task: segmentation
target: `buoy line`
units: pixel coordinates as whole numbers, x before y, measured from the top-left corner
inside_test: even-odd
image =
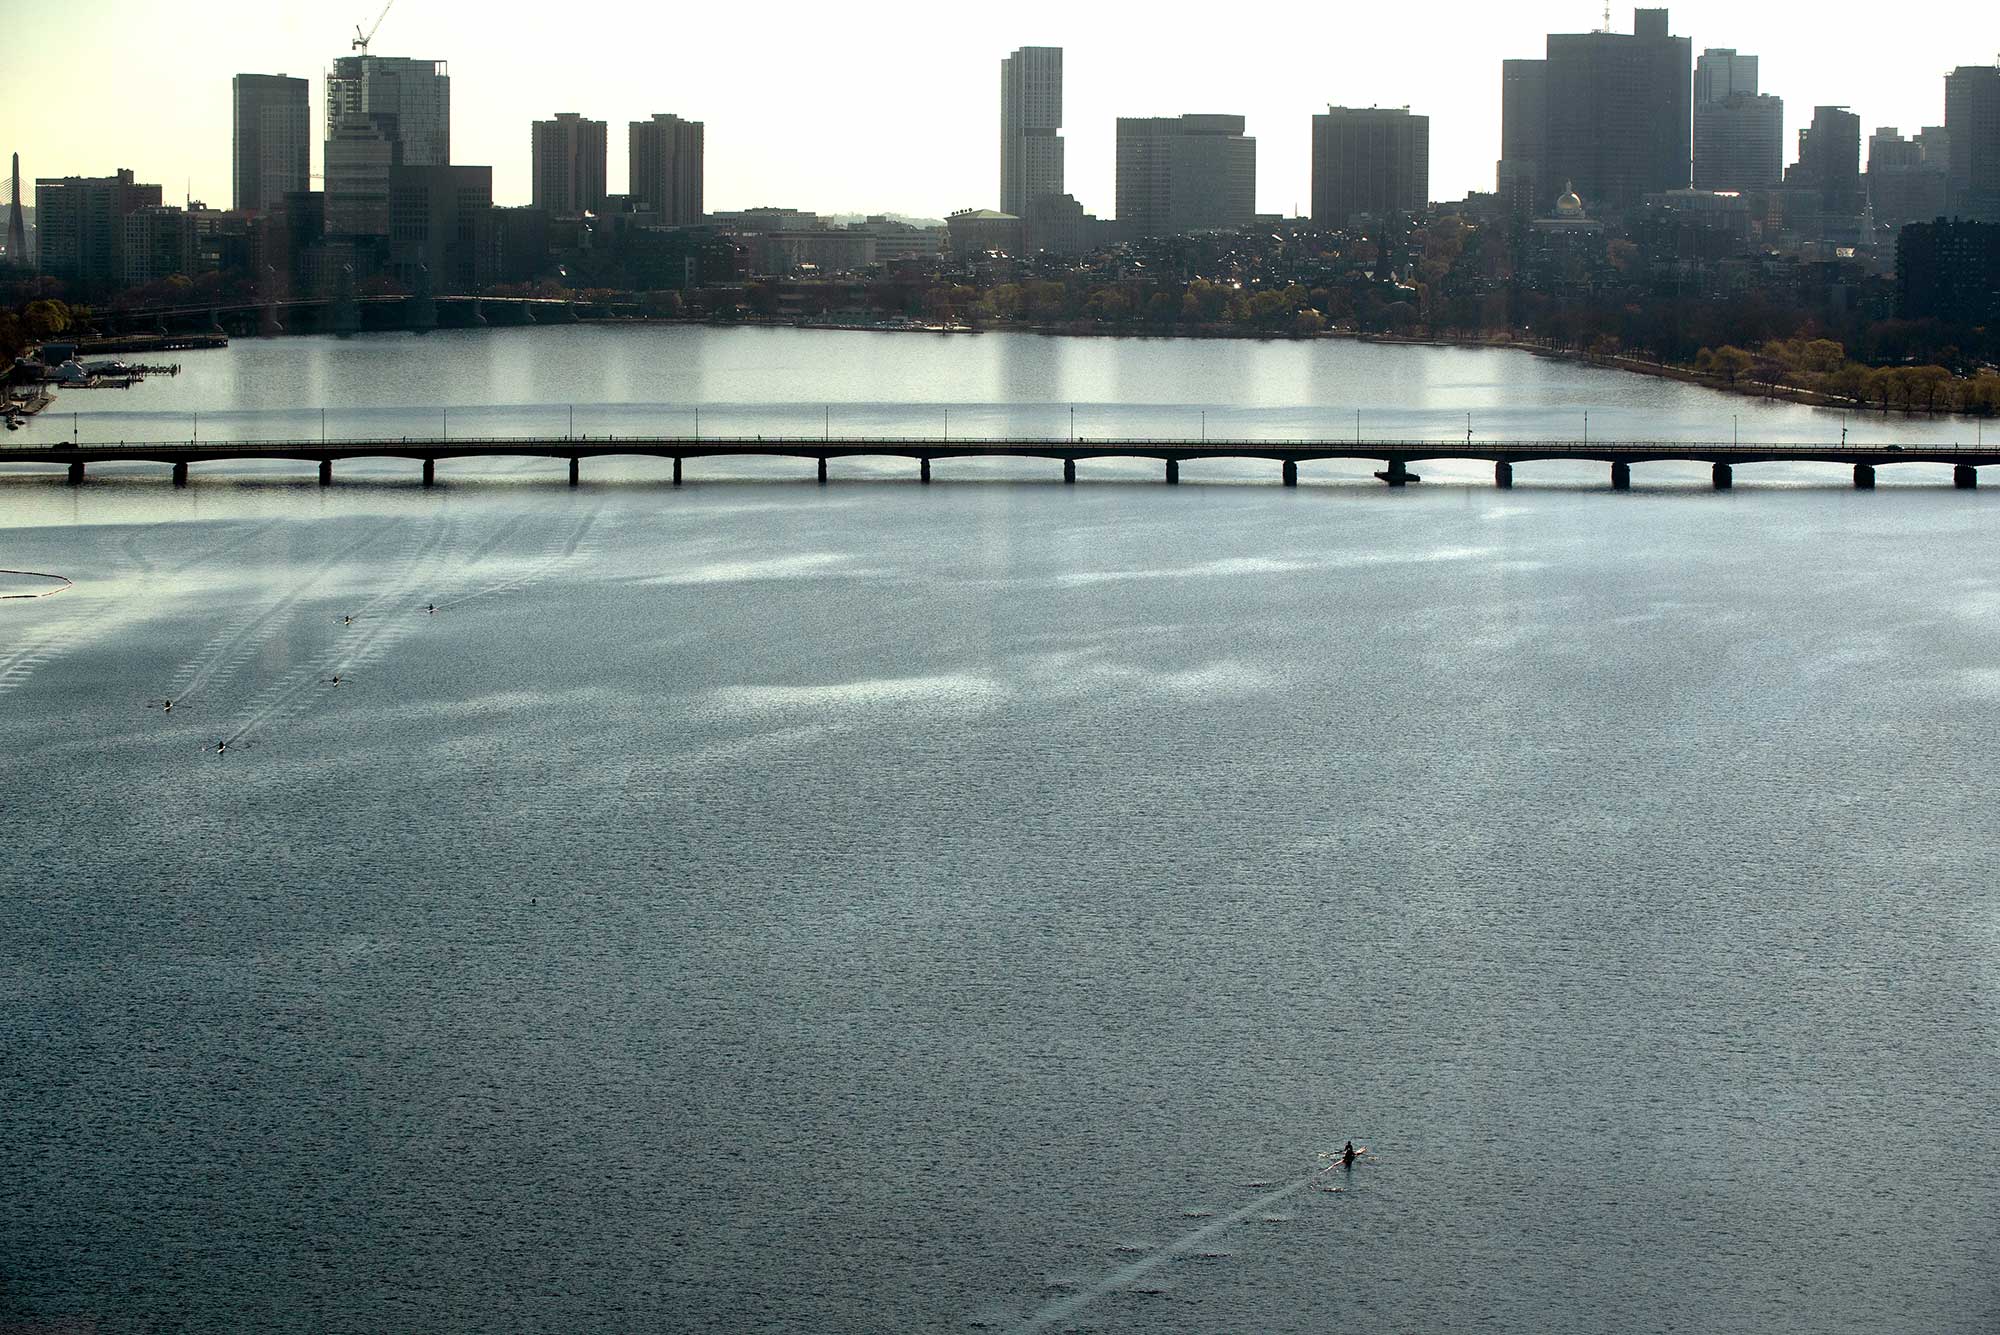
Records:
[[[0,576],[11,575],[54,581],[58,582],[57,587],[38,592],[14,593],[0,593],[0,600],[16,600],[37,599],[53,596],[73,586],[73,582],[65,576],[43,572],[8,569],[0,569]]]

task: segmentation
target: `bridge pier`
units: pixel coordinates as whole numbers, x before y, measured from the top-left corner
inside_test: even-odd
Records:
[[[1957,465],[1954,469],[1954,486],[1959,489],[1974,489],[1977,485],[1977,469],[1971,465]]]
[[[674,456],[672,462],[673,467],[672,476],[672,484],[677,487],[682,485],[682,471],[683,461],[681,456]]]
[[[435,470],[436,462],[435,458],[428,457],[423,460],[422,471],[422,485],[429,488],[435,484]]]
[[[1497,461],[1495,465],[1495,486],[1499,489],[1512,489],[1514,483],[1512,463],[1505,461]]]
[[[1174,459],[1166,459],[1165,464],[1165,480],[1168,485],[1179,485],[1179,461]]]
[[[931,459],[923,456],[920,460],[920,481],[924,484],[928,484],[932,481],[931,472]]]
[[[83,484],[85,473],[85,467],[82,461],[73,461],[68,465],[67,478],[68,484],[74,486]]]
[[[580,482],[580,457],[572,455],[568,461],[568,486],[577,487]]]
[[[1296,461],[1283,461],[1281,473],[1282,486],[1294,488],[1298,486],[1298,467]]]
[[[188,465],[185,461],[174,463],[172,467],[172,484],[176,487],[183,487],[187,485],[188,475]]]
[[[318,461],[318,481],[320,486],[327,487],[332,484],[333,476],[333,461],[329,458]]]
[[[1065,484],[1074,484],[1076,480],[1076,461],[1072,459],[1065,459],[1063,463],[1063,480]]]
[[[817,480],[819,484],[824,485],[828,482],[828,458],[822,455],[817,462]]]
[[[1623,491],[1631,489],[1630,465],[1622,461],[1612,462],[1611,469],[1611,484],[1613,489]]]
[[[1716,462],[1712,469],[1713,487],[1717,490],[1728,490],[1733,488],[1733,469],[1728,463]]]
[[[1376,477],[1390,487],[1405,487],[1415,477],[1408,470],[1406,461],[1399,459],[1388,460],[1386,469],[1376,472]]]
[[[1875,489],[1876,481],[1875,469],[1872,465],[1860,464],[1855,466],[1854,473],[1854,485],[1855,489],[1870,490]]]

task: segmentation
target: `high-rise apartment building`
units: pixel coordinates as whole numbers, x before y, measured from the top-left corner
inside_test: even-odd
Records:
[[[238,74],[233,79],[233,206],[239,210],[266,211],[276,206],[285,194],[306,191],[309,186],[311,136],[307,80],[284,75]]]
[[[1948,190],[1950,211],[1965,218],[2000,223],[2000,66],[1969,66],[1957,68],[1946,79],[1946,128],[1949,144]]]
[[[1042,196],[1064,194],[1064,143],[1060,132],[1063,120],[1063,50],[1058,47],[1023,47],[1003,59],[1001,74],[1001,213],[1023,217],[1030,201]]]
[[[1330,106],[1327,113],[1313,117],[1311,194],[1313,222],[1320,227],[1342,227],[1357,213],[1379,217],[1392,212],[1412,212],[1424,209],[1429,203],[1429,116],[1411,114],[1407,108],[1350,108]]]
[[[1244,135],[1244,116],[1195,114],[1176,117],[1118,118],[1116,129],[1116,219],[1129,236],[1157,236],[1204,230],[1239,229],[1251,225],[1255,214],[1255,139]]]
[[[1592,211],[1638,206],[1648,194],[1688,188],[1691,177],[1691,45],[1688,39],[1670,35],[1668,9],[1637,9],[1632,33],[1549,34],[1543,64],[1545,120],[1536,172],[1539,210],[1553,204],[1553,194],[1572,187]],[[1521,79],[1529,62],[1508,62]]]
[[[1817,106],[1811,126],[1800,131],[1797,184],[1819,192],[1821,214],[1845,217],[1861,214],[1865,203],[1860,170],[1860,118],[1843,107]]]
[[[78,285],[84,292],[105,291],[124,285],[125,218],[143,208],[157,208],[163,203],[160,185],[136,183],[131,169],[122,169],[108,178],[45,178],[36,180],[36,207],[40,272]]]
[[[446,62],[362,55],[337,58],[326,78],[326,137],[331,141],[340,127],[358,118],[373,124],[385,139],[398,147],[398,163],[415,167],[450,164],[450,79]]]
[[[1759,58],[1754,55],[1746,55],[1729,48],[1708,48],[1695,62],[1694,102],[1696,106],[1723,102],[1736,95],[1755,96],[1759,94]]]
[[[704,122],[685,120],[673,114],[655,114],[650,120],[629,122],[629,195],[634,201],[659,215],[659,220],[669,225],[694,225],[704,221]]]
[[[532,122],[532,206],[558,216],[573,216],[602,210],[606,193],[607,151],[607,122],[585,119],[577,113],[557,113],[553,120]]]

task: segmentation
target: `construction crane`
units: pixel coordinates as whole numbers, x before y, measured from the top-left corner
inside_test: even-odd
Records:
[[[351,45],[351,49],[358,49],[364,56],[367,54],[369,45],[393,5],[394,0],[388,0],[380,14],[364,35],[358,24],[355,29],[356,36]]]

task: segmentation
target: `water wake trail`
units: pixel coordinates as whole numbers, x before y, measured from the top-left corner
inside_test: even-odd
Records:
[[[1048,1304],[1012,1328],[1009,1335],[1032,1335],[1068,1318],[1104,1296],[1128,1286],[1165,1263],[1196,1248],[1209,1239],[1311,1186],[1323,1177],[1323,1170],[1317,1170],[1270,1192],[1235,1211],[1206,1221],[1198,1228],[1143,1257],[1108,1274],[1089,1287]]]

